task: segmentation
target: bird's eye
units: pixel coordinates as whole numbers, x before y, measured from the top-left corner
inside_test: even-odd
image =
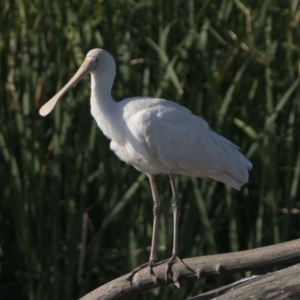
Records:
[[[98,63],[99,59],[97,58],[95,58],[93,63],[94,69],[94,70],[98,67]]]

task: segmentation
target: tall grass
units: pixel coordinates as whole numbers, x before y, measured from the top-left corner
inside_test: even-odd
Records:
[[[106,49],[116,58],[118,71],[112,95],[118,101],[129,96],[146,95],[166,98],[186,106],[209,122],[211,128],[239,145],[254,165],[248,184],[239,192],[208,179],[194,179],[181,176],[175,177],[183,203],[180,222],[179,249],[181,257],[186,257],[240,250],[278,243],[299,237],[299,176],[300,166],[299,111],[300,105],[299,72],[300,40],[299,27],[300,11],[298,1],[253,1],[249,4],[242,0],[200,1],[187,0],[163,1],[50,1],[2,0],[0,30],[0,164],[0,252],[1,258],[0,299],[75,299],[94,288],[127,272],[139,264],[148,260],[152,223],[152,202],[148,182],[144,175],[118,160],[109,149],[109,142],[97,128],[89,113],[89,79],[82,81],[68,93],[50,116],[42,119],[38,114],[39,107],[62,87],[78,68],[88,50],[97,47]],[[172,222],[171,195],[168,178],[158,175],[158,187],[162,204],[159,258],[170,257],[172,240]],[[159,299],[182,299],[239,278],[231,277],[212,279],[183,284],[180,290],[169,287],[160,288]],[[146,293],[137,299],[155,299],[154,293]]]

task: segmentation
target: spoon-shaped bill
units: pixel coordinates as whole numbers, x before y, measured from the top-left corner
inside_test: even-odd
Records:
[[[40,108],[39,112],[41,116],[45,116],[49,114],[53,109],[60,98],[76,83],[83,77],[88,73],[94,70],[97,66],[97,60],[90,57],[86,57],[83,63],[76,73],[75,74],[65,86],[53,97]]]

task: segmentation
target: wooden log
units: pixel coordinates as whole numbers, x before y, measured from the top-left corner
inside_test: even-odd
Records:
[[[143,269],[136,274],[131,282],[126,279],[129,274],[125,275],[103,285],[81,298],[80,300],[121,300],[126,299],[144,291],[174,282],[176,286],[180,286],[180,283],[187,280],[194,280],[200,278],[239,273],[265,267],[276,266],[284,264],[300,262],[300,238],[293,241],[255,249],[237,252],[222,254],[197,257],[185,259],[183,260],[191,269],[184,268],[181,264],[177,263],[173,265],[171,270],[173,278],[169,278],[166,283],[164,277],[166,264],[161,262],[153,269],[156,276],[156,280],[150,276],[148,268]],[[283,283],[288,284],[282,277]],[[240,299],[238,298],[230,298],[233,299]]]

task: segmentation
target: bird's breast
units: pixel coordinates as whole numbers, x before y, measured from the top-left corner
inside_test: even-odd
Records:
[[[111,150],[123,161],[131,165],[141,172],[143,172],[151,175],[163,173],[168,174],[169,172],[163,164],[158,160],[151,156],[149,152],[144,147],[140,146],[133,145],[129,143],[120,144],[113,140],[112,140],[110,144]]]

